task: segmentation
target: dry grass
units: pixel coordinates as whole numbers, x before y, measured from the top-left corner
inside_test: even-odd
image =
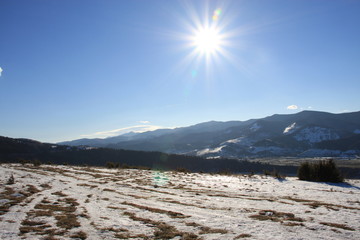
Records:
[[[302,223],[292,222],[283,222],[282,224],[285,226],[306,226]]]
[[[200,227],[203,225],[193,222],[186,222],[185,225],[187,226]]]
[[[16,192],[12,189],[14,188],[6,187],[5,186],[5,191],[0,194],[0,198],[9,200],[9,202],[1,206],[0,207],[0,215],[2,215],[8,212],[10,207],[15,203],[16,205],[16,200],[12,195]]]
[[[82,231],[79,231],[74,233],[69,237],[73,238],[77,238],[83,240],[88,238],[86,237],[88,237],[86,233]]]
[[[135,221],[143,222],[143,223],[152,225],[156,226],[160,224],[161,224],[161,222],[155,221],[150,219],[138,217],[133,213],[131,212],[129,212],[125,211],[127,212],[122,213],[127,216],[131,219]]]
[[[154,232],[154,236],[150,239],[171,239],[178,236],[182,239],[192,240],[198,240],[199,238],[196,234],[178,231],[175,227],[159,221],[155,221],[150,219],[138,217],[133,213],[129,212],[124,212],[124,215],[126,215],[131,219],[135,221],[139,221],[143,223],[148,225],[148,224],[152,225],[157,228]]]
[[[59,200],[59,202],[63,202],[69,205],[74,207],[79,205],[77,202],[77,200],[73,198],[66,198]]]
[[[58,236],[62,236],[68,231],[62,230],[60,230],[52,228],[50,229],[46,229],[44,232],[44,234],[48,234],[49,236],[60,235]]]
[[[77,186],[85,187],[94,188],[99,187],[96,185],[92,185],[84,183],[80,184],[77,184]]]
[[[297,202],[305,203],[303,204],[309,206],[314,209],[315,209],[322,206],[327,208],[328,209],[332,210],[337,211],[342,208],[343,209],[360,210],[360,208],[347,206],[343,205],[327,203],[317,201],[313,200],[302,199],[290,197],[286,197],[283,199],[291,200]]]
[[[135,195],[133,194],[126,194],[126,196],[128,196],[132,197],[136,199],[149,199],[149,197]]]
[[[135,239],[133,238],[137,239],[135,238],[146,239],[144,240],[150,239],[149,237],[143,234],[133,235],[134,234],[124,233],[117,233],[113,236],[116,238],[121,239]]]
[[[0,199],[4,199],[9,201],[0,207],[0,215],[2,215],[8,212],[10,207],[13,206],[20,204],[22,202],[26,202],[26,198],[27,199],[34,194],[40,192],[35,186],[31,185],[26,185],[26,189],[24,186],[24,190],[17,192],[12,188],[10,187],[5,187],[4,191],[0,193]]]
[[[23,220],[21,224],[23,225],[32,226],[44,225],[45,223],[41,221],[33,221],[25,219],[26,220]]]
[[[101,228],[98,230],[105,231],[110,231],[118,233],[119,232],[128,232],[128,230],[124,228],[116,228],[112,227],[109,227],[105,228]]]
[[[32,210],[28,213],[32,216],[35,217],[42,217],[47,216],[45,217],[53,216],[53,212],[49,210]]]
[[[67,195],[60,191],[55,192],[51,194],[53,195],[56,195],[62,197],[66,197]]]
[[[113,206],[108,206],[107,208],[121,210],[126,210],[126,208]]]
[[[169,225],[165,223],[160,223],[162,224],[157,225],[157,230],[155,230],[154,235],[155,239],[171,239],[177,236],[182,236],[182,233],[177,230],[174,226]]]
[[[51,201],[50,201],[46,198],[45,198],[40,202],[46,204],[51,203]]]
[[[217,233],[224,234],[228,233],[228,230],[224,229],[212,228],[204,226],[195,222],[186,222],[185,225],[188,226],[199,227],[200,229],[200,230],[199,234],[213,234]]]
[[[87,174],[95,178],[103,178],[107,177],[107,175],[97,174],[91,174],[89,173]]]
[[[57,219],[56,225],[59,227],[67,229],[71,229],[73,228],[80,227],[80,223],[77,220],[77,216],[73,214],[67,214],[65,215],[59,215],[55,216],[56,221]]]
[[[356,230],[352,228],[347,226],[344,224],[333,223],[327,222],[321,222],[319,223],[327,226],[328,226],[342,229],[351,231],[355,231]]]
[[[241,234],[237,236],[234,238],[234,240],[244,238],[248,238],[253,236],[249,234]]]
[[[132,203],[130,203],[125,201],[121,204],[127,205],[141,209],[157,213],[164,214],[165,214],[171,217],[172,218],[185,218],[190,217],[181,213],[172,211],[155,208],[153,208],[136,204]]]
[[[297,202],[313,202],[313,200],[309,200],[296,198],[290,197],[284,197],[284,199],[285,199]]]
[[[77,199],[66,197],[68,198],[60,198],[55,202],[50,201],[45,198],[31,210],[28,214],[27,218],[22,222],[22,226],[20,228],[20,232],[23,234],[32,232],[36,232],[41,235],[48,235],[44,238],[53,239],[54,235],[62,235],[66,234],[69,230],[75,228],[80,227],[80,223],[78,222],[77,217],[74,213],[79,205],[76,200]],[[54,217],[56,221],[56,225],[57,229],[45,229],[51,227],[51,225],[45,225],[44,221],[40,221],[34,220],[38,217]],[[88,237],[79,231],[70,236],[71,238],[75,238],[85,239]],[[57,192],[52,195],[60,196],[65,196],[61,192]]]
[[[27,233],[34,233],[32,232],[39,233],[44,233],[44,227],[42,226],[22,226],[19,228],[20,234],[21,235]]]
[[[41,184],[40,187],[42,187],[44,189],[50,189],[53,187],[51,185],[47,184]]]
[[[224,234],[228,233],[228,230],[224,229],[222,229],[212,228],[203,226],[199,228],[201,229],[199,230],[201,230],[199,234],[212,234],[217,233]]]
[[[26,196],[27,197],[28,197],[36,193],[40,192],[42,192],[33,185],[27,185],[27,190],[26,192],[22,192],[22,190],[20,193]]]
[[[114,192],[116,192],[114,189],[104,188],[103,191]]]
[[[272,210],[263,210],[259,211],[259,214],[253,215],[250,216],[250,218],[256,219],[262,221],[266,221],[268,220],[276,222],[282,222],[286,220],[289,221],[303,222],[304,221],[302,218],[294,217],[296,216],[292,213],[279,212]]]
[[[42,221],[35,221],[26,219],[21,222],[22,226],[19,228],[20,234],[20,235],[33,232],[44,234],[46,228],[52,227],[49,225]]]
[[[199,236],[193,233],[183,233],[181,239],[182,240],[202,240],[202,238],[199,238]]]
[[[59,199],[58,203],[53,203],[48,200],[44,198],[41,203],[37,204],[34,208],[37,210],[32,210],[28,212],[26,220],[21,221],[20,234],[32,233],[36,233],[39,235],[48,235],[43,239],[54,239],[54,235],[63,235],[70,229],[75,228],[80,226],[80,224],[77,220],[77,216],[72,213],[76,211],[76,207],[78,204],[75,199],[71,198],[67,198]],[[53,226],[47,224],[44,220],[40,221],[35,219],[38,217],[54,217],[56,221],[56,226],[59,228],[63,228],[63,230],[53,229],[48,229]],[[58,204],[63,202],[63,205]],[[86,239],[85,237],[80,239]]]
[[[356,210],[360,210],[360,208],[355,207],[351,207],[342,205],[326,203],[315,201],[313,202],[304,204],[307,205],[314,209],[322,206],[327,208],[328,209],[336,211],[340,211],[338,210],[342,208],[345,209]]]
[[[38,204],[33,208],[38,209],[45,210],[49,210],[53,212],[73,212],[77,209],[73,206],[65,206],[57,205],[41,204],[42,203]]]
[[[158,229],[154,232],[154,234],[155,239],[171,239],[178,236],[181,237],[182,240],[198,240],[199,238],[196,234],[192,233],[182,232],[178,231],[176,228],[165,223],[163,223],[157,226]]]

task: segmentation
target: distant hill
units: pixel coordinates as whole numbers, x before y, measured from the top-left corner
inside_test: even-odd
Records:
[[[281,157],[360,157],[360,112],[336,114],[314,111],[303,111],[295,114],[277,114],[260,119],[253,119],[245,121],[218,122],[214,121],[202,123],[192,126],[173,129],[162,129],[141,133],[136,133],[103,139],[81,139],[68,142],[59,143],[73,146],[84,145],[96,147],[104,147],[116,149],[123,149],[149,151],[157,151],[214,158],[224,157],[229,158],[242,158]]]
[[[297,166],[282,166],[252,161],[223,158],[215,158],[209,159],[199,156],[194,156],[174,154],[169,154],[153,151],[152,152],[103,148],[84,146],[69,146],[44,143],[28,139],[16,139],[0,136],[0,163],[13,162],[18,162],[23,163],[38,160],[42,163],[61,164],[88,166],[105,166],[109,163],[123,167],[137,167],[164,170],[171,170],[184,169],[195,172],[210,172],[214,173],[218,172],[233,173],[263,173],[264,171],[271,172],[277,171],[287,175],[295,175],[297,170]],[[341,171],[349,178],[360,178],[360,173],[358,168],[341,167]]]
[[[254,163],[246,161],[240,161],[233,159],[206,159],[201,157],[169,154],[158,152],[150,152],[126,150],[121,150],[89,147],[85,146],[69,146],[44,143],[27,139],[16,139],[0,136],[0,163],[11,162],[34,162],[36,159],[43,163],[78,165],[99,166],[104,166],[109,162],[123,166],[139,166],[153,169],[166,170],[186,169],[192,171],[215,172],[256,172],[261,173],[265,170],[272,171],[275,169],[283,173],[292,174],[296,174],[296,167],[290,166],[276,166],[268,164]]]

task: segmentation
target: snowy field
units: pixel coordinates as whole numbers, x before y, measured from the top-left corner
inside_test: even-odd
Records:
[[[177,239],[360,239],[360,180],[350,180],[345,184],[330,184],[299,181],[295,177],[280,181],[269,176],[225,175],[151,171],[145,170],[92,168],[82,167],[42,165],[38,167],[9,164],[1,164],[0,169],[0,239]],[[10,176],[14,177],[13,185]]]

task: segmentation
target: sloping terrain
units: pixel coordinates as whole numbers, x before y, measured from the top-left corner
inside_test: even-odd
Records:
[[[253,119],[245,121],[218,122],[214,121],[197,124],[192,126],[172,129],[163,129],[142,133],[136,133],[103,139],[82,139],[60,143],[67,145],[87,145],[97,147],[106,147],[110,148],[152,151],[159,151],[170,153],[194,155],[212,158],[233,158],[282,156],[295,157],[348,157],[355,158],[360,156],[360,112],[336,114],[313,111],[305,111],[294,114],[281,115],[277,114],[260,119]]]
[[[345,184],[332,184],[305,182],[291,178],[280,180],[264,176],[233,175],[235,176],[123,169],[115,170],[97,168],[43,165],[38,167],[4,164],[0,168],[1,183],[0,196],[0,239],[187,239],[360,239],[360,180],[352,180]]]

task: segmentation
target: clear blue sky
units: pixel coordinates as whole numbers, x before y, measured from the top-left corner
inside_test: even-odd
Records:
[[[123,128],[135,130],[162,127],[186,126],[211,120],[226,121],[259,118],[278,113],[292,113],[308,109],[339,113],[345,111],[360,111],[360,0],[317,0],[307,1],[271,0],[215,1],[135,0],[80,1],[68,0],[0,0],[0,136],[22,137],[51,142],[90,137],[104,137],[124,132]],[[216,54],[208,53],[208,59],[199,50],[193,39],[200,25],[216,26],[218,36],[223,39]],[[216,20],[212,19],[215,9],[221,9]]]

